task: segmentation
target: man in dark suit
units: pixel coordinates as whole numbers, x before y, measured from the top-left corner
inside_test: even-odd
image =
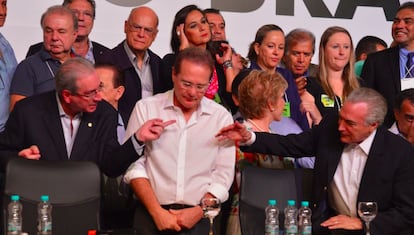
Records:
[[[94,0],[64,0],[62,5],[68,8],[73,11],[76,16],[78,20],[78,34],[76,39],[73,45],[73,49],[76,54],[85,58],[91,61],[92,63],[99,62],[102,55],[110,49],[100,44],[89,39],[89,35],[92,30],[96,14],[96,4]],[[43,48],[43,43],[38,43],[31,46],[28,51],[26,57],[28,57],[34,54],[39,51]]]
[[[414,24],[412,23],[414,20],[414,2],[406,2],[400,6],[394,19],[392,26],[392,36],[397,46],[392,47],[379,52],[373,53],[369,55],[365,62],[362,70],[361,77],[367,86],[376,90],[384,96],[388,102],[388,112],[384,122],[387,127],[391,126],[395,120],[393,114],[393,102],[400,91],[409,88],[414,88],[413,84],[402,82],[402,79],[407,77],[414,77],[414,72],[412,75],[407,73],[407,62],[409,52],[414,52]]]
[[[125,79],[125,93],[119,101],[119,111],[124,119],[128,119],[136,102],[141,99],[166,91],[172,88],[167,86],[161,81],[160,70],[161,58],[149,49],[158,32],[158,17],[154,11],[147,7],[138,7],[131,10],[130,14],[124,25],[124,31],[127,38],[114,48],[104,55],[103,62],[114,64],[124,73]]]
[[[386,112],[386,103],[382,96],[370,88],[361,88],[352,92],[345,102],[338,116],[334,114],[325,118],[320,124],[309,131],[296,135],[281,136],[273,134],[249,132],[243,125],[237,123],[223,129],[219,134],[222,138],[228,138],[252,145],[243,147],[242,151],[249,151],[286,156],[316,156],[314,173],[312,205],[314,234],[363,234],[363,223],[357,214],[357,203],[363,201],[373,201],[378,203],[378,214],[371,223],[372,234],[398,234],[414,227],[414,190],[412,186],[414,182],[414,148],[405,140],[389,132],[381,124]]]
[[[63,63],[56,75],[56,90],[27,98],[17,103],[6,124],[5,131],[0,134],[0,147],[1,161],[5,161],[9,158],[18,156],[30,159],[51,160],[85,160],[95,162],[106,175],[115,177],[123,173],[131,163],[135,161],[138,157],[130,140],[125,142],[122,146],[118,144],[116,128],[118,117],[114,108],[102,99],[100,92],[101,83],[92,64],[83,58],[73,58]]]

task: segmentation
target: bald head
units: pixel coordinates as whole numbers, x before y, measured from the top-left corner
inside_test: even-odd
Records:
[[[137,7],[132,9],[128,18],[128,22],[129,21],[133,18],[135,18],[141,15],[142,16],[150,17],[154,19],[156,23],[157,28],[159,22],[157,14],[151,8],[144,6],[140,6],[142,7]]]
[[[158,32],[158,17],[154,11],[150,8],[146,7],[138,7],[133,9],[132,9],[127,21],[125,21],[124,30],[126,37],[126,41],[129,47],[133,52],[136,56],[140,58],[144,56],[146,50],[150,47],[152,43],[155,39]]]

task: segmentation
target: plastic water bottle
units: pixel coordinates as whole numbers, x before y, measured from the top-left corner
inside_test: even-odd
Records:
[[[301,207],[299,210],[298,220],[299,234],[302,235],[311,235],[312,233],[312,228],[311,217],[312,213],[310,208],[309,207],[309,202],[307,201],[302,201],[301,203]]]
[[[278,201],[270,199],[272,200],[268,200],[268,205],[265,209],[266,218],[265,221],[265,235],[278,235],[279,233],[279,211],[276,205]]]
[[[40,197],[40,201],[41,200],[38,205],[38,235],[51,235],[52,233],[52,206],[49,201],[49,196],[47,195],[43,195]]]
[[[8,205],[8,220],[7,231],[7,235],[20,235],[22,231],[22,205],[19,200],[20,199],[18,195],[11,195],[11,201]]]
[[[298,224],[297,219],[298,211],[295,205],[295,200],[288,200],[286,208],[284,209],[285,217],[284,223],[285,231],[284,235],[297,235],[298,233]]]

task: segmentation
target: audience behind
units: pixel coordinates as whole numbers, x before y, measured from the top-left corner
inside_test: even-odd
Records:
[[[74,13],[68,8],[61,6],[52,6],[46,10],[46,12],[42,14],[40,23],[43,31],[43,48],[32,56],[25,59],[19,63],[14,74],[10,89],[10,109],[12,111],[16,102],[30,96],[53,90],[55,89],[55,76],[61,64],[73,56],[71,49],[78,33],[78,22]]]
[[[414,118],[414,88],[410,88],[400,92],[397,96],[394,105],[394,109],[395,123],[391,126],[390,131],[402,137],[412,144],[414,144],[414,124],[413,126]]]
[[[340,111],[347,97],[352,91],[360,86],[360,83],[355,74],[354,69],[354,50],[351,36],[346,29],[338,26],[333,26],[325,30],[321,37],[319,49],[319,68],[318,77],[308,79],[306,89],[314,98],[315,103],[323,117],[330,113],[334,112],[336,113]]]
[[[94,0],[63,0],[62,6],[68,7],[69,9],[73,11],[78,20],[78,34],[76,39],[72,47],[73,53],[77,55],[87,59],[93,63],[99,62],[103,54],[109,50],[108,48],[96,42],[89,39],[89,34],[91,33],[96,15],[96,4]],[[29,47],[26,57],[30,56],[41,50],[43,46],[43,43],[38,43]]]
[[[362,69],[365,61],[368,55],[372,53],[386,49],[388,47],[386,42],[379,38],[378,37],[369,35],[364,37],[359,40],[355,49],[355,55],[356,59],[355,68],[355,72],[358,77],[361,75]]]
[[[414,28],[412,27],[412,21],[414,21],[414,2],[409,1],[400,5],[394,18],[391,28],[394,46],[379,52],[370,54],[365,61],[361,74],[361,78],[363,79],[366,86],[375,89],[385,97],[388,103],[388,113],[383,124],[389,127],[393,124],[395,120],[393,112],[394,108],[393,103],[398,93],[408,88],[413,88],[413,82],[414,71],[411,72],[414,62],[413,55],[414,49]]]
[[[117,66],[123,73],[125,77],[125,90],[124,94],[119,101],[119,111],[125,123],[127,123],[129,117],[134,107],[136,102],[143,98],[149,97],[155,94],[163,92],[171,88],[168,81],[162,79],[160,74],[161,68],[161,58],[151,50],[149,49],[156,37],[158,32],[158,26],[159,20],[157,15],[150,7],[139,7],[133,8],[124,24],[125,39],[114,48],[104,55],[103,61]]]
[[[250,69],[268,71],[271,73],[279,73],[286,79],[288,86],[284,96],[286,103],[285,111],[283,115],[285,117],[289,120],[293,120],[292,125],[296,124],[303,130],[309,129],[309,124],[306,115],[306,113],[301,111],[300,106],[301,102],[296,85],[293,78],[286,69],[277,67],[281,61],[284,53],[285,41],[283,30],[279,26],[271,24],[260,26],[257,32],[254,41],[250,44],[248,56],[250,63]]]
[[[163,57],[163,76],[165,81],[171,82],[172,67],[174,63],[176,56],[179,51],[189,47],[194,47],[201,48],[205,50],[209,50],[213,49],[208,47],[211,40],[211,32],[210,27],[203,11],[195,5],[187,5],[178,11],[175,16],[171,31],[171,39],[170,43],[173,53],[168,54]],[[205,94],[206,97],[212,99],[221,104],[233,113],[236,113],[236,107],[231,98],[231,84],[234,78],[235,74],[233,70],[232,57],[233,52],[230,45],[226,43],[222,43],[219,45],[222,55],[216,54],[214,53],[218,50],[213,50],[213,56],[215,59],[215,67],[211,77],[209,86]]]

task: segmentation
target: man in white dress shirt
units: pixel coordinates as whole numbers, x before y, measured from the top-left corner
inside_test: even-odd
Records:
[[[180,52],[173,68],[172,77],[175,89],[138,101],[131,114],[126,133],[126,138],[134,135],[136,148],[139,154],[143,154],[142,159],[132,164],[125,175],[125,181],[130,183],[140,203],[135,214],[134,226],[138,234],[208,234],[208,220],[202,219],[203,211],[199,205],[202,198],[214,197],[224,201],[228,199],[228,191],[234,178],[235,148],[234,143],[226,142],[219,142],[214,136],[222,127],[233,123],[231,114],[220,105],[204,97],[213,69],[213,61],[208,52],[195,48],[189,48]]]

